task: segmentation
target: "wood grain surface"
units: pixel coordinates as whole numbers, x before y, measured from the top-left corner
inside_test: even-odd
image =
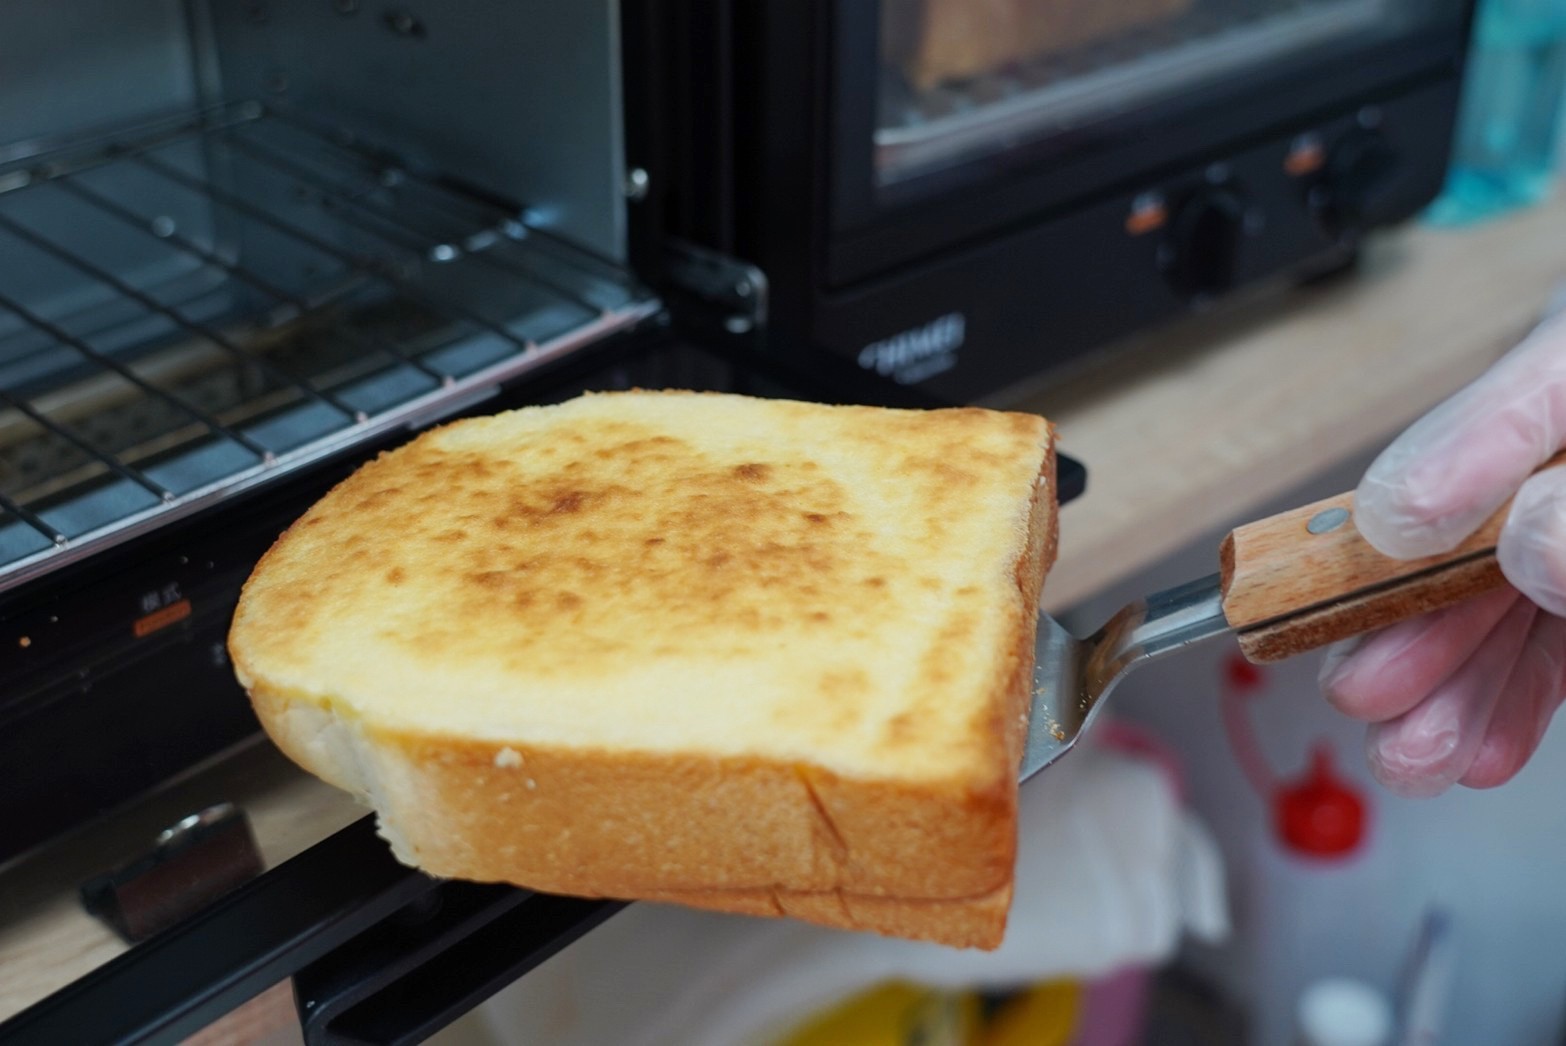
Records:
[[[1353,520],[1353,492],[1346,492],[1237,528],[1224,540],[1220,552],[1224,610],[1246,656],[1254,662],[1275,661],[1456,603],[1505,583],[1496,559],[1497,541],[1511,508],[1510,498],[1470,536],[1446,554],[1400,561],[1378,553],[1360,534]],[[1342,521],[1331,529],[1312,534],[1311,521],[1335,512]],[[1565,451],[1552,457],[1538,472],[1566,464]]]

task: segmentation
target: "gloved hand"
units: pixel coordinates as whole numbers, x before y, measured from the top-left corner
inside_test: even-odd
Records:
[[[1332,648],[1321,669],[1322,687],[1329,700],[1347,714],[1368,721],[1367,752],[1373,774],[1392,791],[1409,796],[1436,795],[1455,782],[1478,788],[1497,786],[1515,776],[1535,750],[1566,690],[1566,466],[1529,477],[1538,466],[1566,444],[1566,315],[1549,319],[1480,378],[1410,427],[1374,461],[1355,492],[1355,520],[1363,536],[1382,553],[1403,559],[1438,554],[1454,548],[1515,493],[1516,498],[1498,542],[1498,558],[1507,588]]]

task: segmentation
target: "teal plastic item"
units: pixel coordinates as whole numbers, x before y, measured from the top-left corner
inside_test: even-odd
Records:
[[[1430,208],[1427,218],[1438,225],[1459,225],[1480,221],[1545,199],[1555,184],[1561,152],[1562,103],[1566,93],[1566,0],[1480,0],[1451,168],[1443,194]]]

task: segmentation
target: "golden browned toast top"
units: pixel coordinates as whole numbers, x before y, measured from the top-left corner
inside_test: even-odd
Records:
[[[993,755],[994,710],[1021,617],[1034,613],[1014,574],[1051,438],[1042,418],[978,410],[896,411],[685,393],[602,394],[448,425],[378,458],[338,486],[277,541],[245,589],[230,642],[245,685],[346,711],[368,727],[567,746],[690,751],[811,761],[845,773],[898,777],[968,773]]]

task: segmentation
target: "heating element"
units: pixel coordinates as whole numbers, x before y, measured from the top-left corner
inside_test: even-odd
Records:
[[[0,591],[167,520],[400,426],[420,425],[486,395],[505,379],[648,317],[659,304],[618,265],[549,231],[548,216],[488,196],[443,173],[415,168],[305,114],[247,103],[46,148],[0,148]]]

